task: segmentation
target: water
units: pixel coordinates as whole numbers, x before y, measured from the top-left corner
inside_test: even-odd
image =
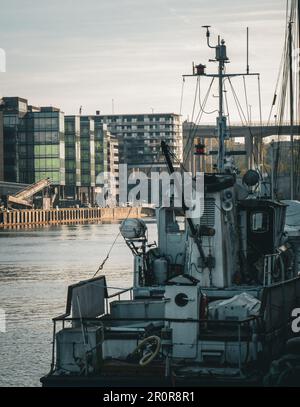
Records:
[[[40,386],[39,378],[49,372],[51,360],[52,318],[64,313],[68,285],[73,284],[92,277],[106,256],[119,230],[119,224],[99,224],[95,225],[77,225],[35,229],[11,230],[0,230],[0,308],[6,312],[6,333],[0,333],[0,386]],[[128,288],[132,286],[132,272],[133,258],[122,237],[120,237],[103,272],[106,276],[108,285],[113,287]],[[149,238],[156,239],[156,225],[152,222],[148,222]]]

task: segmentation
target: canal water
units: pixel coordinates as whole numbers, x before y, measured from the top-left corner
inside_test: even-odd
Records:
[[[51,357],[52,327],[52,318],[64,313],[68,285],[76,283],[82,280],[92,278],[94,274],[106,256],[119,231],[119,224],[89,224],[32,229],[10,230],[0,230],[0,311],[4,310],[6,317],[6,333],[0,332],[0,386],[40,386],[39,378],[49,372]],[[106,275],[108,285],[112,287],[127,288],[132,287],[132,273],[133,257],[123,240],[120,236],[102,274]],[[156,225],[154,221],[148,221],[149,241],[156,240]]]

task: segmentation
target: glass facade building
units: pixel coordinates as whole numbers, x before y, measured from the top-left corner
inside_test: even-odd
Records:
[[[14,97],[9,97],[7,98],[3,98],[1,109],[3,113],[3,146],[4,180],[8,182],[17,182],[19,179],[20,170],[19,165],[19,130],[23,119],[27,112],[28,107],[25,99]]]
[[[81,155],[80,132],[80,116],[65,116],[65,158],[66,180],[66,193],[68,194],[75,193],[76,195],[77,188],[81,186]]]
[[[95,170],[96,176],[101,173],[108,171],[108,151],[110,135],[107,129],[107,126],[102,123],[100,116],[94,116],[95,130]]]
[[[54,186],[65,186],[65,162],[64,139],[64,115],[60,110],[52,107],[35,108],[27,105],[27,100],[19,98],[3,98],[3,104],[1,108],[3,116],[3,136],[4,158],[4,180],[10,182],[17,182],[31,184],[37,182],[42,179],[50,178]]]
[[[165,160],[161,151],[161,141],[165,140],[181,162],[182,158],[182,133],[181,116],[174,114],[120,115],[101,116],[99,111],[95,116],[67,116],[59,109],[52,107],[35,107],[28,105],[27,99],[16,98],[3,98],[0,113],[3,117],[3,174],[4,181],[32,184],[46,178],[51,178],[53,193],[57,194],[61,200],[72,199],[94,204],[96,189],[102,187],[96,183],[98,174],[111,173],[117,182],[115,190],[117,196],[119,185],[119,163],[127,164],[130,172],[153,170],[158,172],[166,170]]]
[[[34,160],[34,182],[47,178],[51,178],[53,185],[65,186],[65,159],[64,124],[64,116],[62,112],[54,108],[41,108],[41,112],[35,112],[29,113],[27,121],[30,127],[29,133],[33,131],[33,148],[32,148]]]
[[[95,187],[95,122],[91,117],[87,116],[80,116],[80,138],[81,160],[81,185],[85,187]]]

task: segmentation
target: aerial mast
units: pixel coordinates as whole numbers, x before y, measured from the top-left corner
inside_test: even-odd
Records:
[[[288,39],[289,47],[289,70],[290,92],[290,128],[291,132],[290,136],[291,144],[291,200],[294,200],[294,195],[295,187],[294,189],[295,181],[294,183],[295,171],[295,154],[294,149],[295,151],[294,144],[294,89],[293,66],[293,37],[292,26],[294,22],[290,21],[288,26],[288,30],[289,36],[288,34],[289,41]]]
[[[216,50],[216,57],[214,61],[218,61],[218,75],[219,97],[219,114],[217,118],[217,128],[219,144],[219,151],[218,158],[219,156],[218,165],[218,169],[220,173],[224,173],[225,158],[226,154],[225,147],[225,141],[227,138],[227,120],[225,115],[224,117],[224,109],[223,104],[224,100],[223,95],[223,80],[225,72],[225,64],[229,62],[227,55],[227,50],[224,39],[220,40],[220,35],[218,38],[218,46],[211,46],[210,41],[210,26],[203,26],[203,28],[206,28],[206,34],[208,47]]]
[[[227,172],[226,163],[226,157],[229,153],[226,149],[225,141],[229,139],[227,127],[227,118],[224,112],[224,87],[223,89],[224,80],[236,77],[244,76],[256,76],[259,78],[259,73],[250,73],[249,61],[248,54],[249,50],[247,46],[247,67],[245,73],[226,73],[225,68],[225,64],[230,62],[227,56],[227,48],[225,42],[225,40],[218,36],[218,42],[216,46],[212,46],[210,43],[210,26],[207,25],[202,27],[206,29],[207,46],[215,51],[215,59],[209,60],[209,62],[218,62],[218,74],[206,74],[206,66],[202,64],[196,65],[193,64],[193,71],[192,75],[183,75],[183,77],[197,77],[201,76],[205,77],[218,79],[219,96],[218,94],[219,102],[217,122],[218,145],[218,170],[220,174]],[[247,44],[249,39],[249,30],[247,30]]]

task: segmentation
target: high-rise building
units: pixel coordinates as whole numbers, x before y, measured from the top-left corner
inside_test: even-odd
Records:
[[[65,186],[64,147],[64,115],[60,110],[52,107],[48,107],[36,108],[32,106],[28,106],[27,100],[17,97],[3,98],[3,103],[1,106],[3,117],[3,138],[4,160],[4,180],[9,182],[34,183],[45,178],[50,178],[54,186]]]
[[[28,105],[27,100],[17,97],[3,98],[0,108],[0,179],[7,181],[28,184],[32,184],[42,179],[50,178],[53,192],[61,199],[69,199],[80,200],[87,203],[93,204],[95,199],[96,175],[109,170],[109,147],[110,133],[99,117],[83,116],[66,116],[59,109],[52,107],[35,107]],[[1,127],[1,117],[3,117],[3,124]]]
[[[103,124],[101,119],[99,115],[93,117],[95,125],[95,167],[96,179],[98,174],[103,173],[108,171],[108,163],[109,141],[111,136],[109,132],[106,124]]]
[[[3,141],[4,161],[3,159],[4,167],[4,180],[8,182],[19,182],[19,128],[23,118],[26,114],[28,110],[27,100],[17,97],[5,97],[2,101],[1,109],[3,113]]]
[[[81,186],[81,156],[80,133],[80,116],[65,116],[65,159],[66,179],[65,196],[74,198],[72,199],[77,199],[79,190]]]
[[[65,186],[65,152],[64,129],[64,115],[59,109],[51,107],[43,107],[37,112],[29,112],[26,117],[29,128],[27,126],[27,136],[29,136],[33,144],[31,151],[33,151],[34,173],[34,182],[37,182],[42,179],[50,178],[54,186]]]
[[[182,161],[183,147],[182,133],[181,116],[171,113],[163,114],[148,114],[126,115],[113,115],[101,116],[103,123],[106,123],[111,134],[117,137],[119,142],[119,149],[120,163],[128,165],[129,169],[147,171],[151,169],[155,171],[162,171],[166,169],[165,159],[164,159],[161,148],[161,141],[165,141],[170,146],[171,150],[177,157],[178,161]]]
[[[120,182],[119,175],[119,143],[117,138],[112,136],[111,136],[108,141],[108,171],[110,175],[108,185],[109,190],[111,191],[111,195],[117,199],[118,202],[119,196],[119,180]]]
[[[166,141],[172,152],[177,158],[179,163],[182,159],[182,135],[181,116],[174,114],[149,114],[101,116],[99,111],[95,116],[65,116],[61,110],[53,107],[36,107],[28,105],[27,100],[17,97],[4,97],[0,109],[0,113],[3,117],[3,126],[0,126],[3,131],[3,177],[5,181],[32,184],[42,179],[50,178],[52,182],[52,190],[60,198],[66,200],[79,200],[91,204],[95,203],[95,192],[103,187],[110,188],[113,195],[117,196],[119,192],[119,163],[128,164],[128,175],[142,171],[148,173],[152,171],[161,172],[166,170],[165,160],[161,148],[161,140]],[[0,129],[0,160],[1,158],[1,133]],[[103,178],[101,174],[111,174]],[[1,163],[0,165],[0,180],[1,178]]]

